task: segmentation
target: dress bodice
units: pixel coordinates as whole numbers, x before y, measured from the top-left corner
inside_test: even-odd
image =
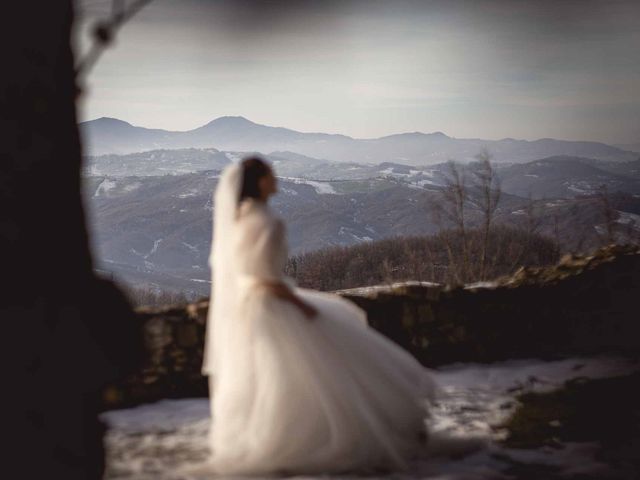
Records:
[[[286,237],[286,228],[284,222],[270,207],[267,203],[252,198],[248,198],[243,200],[239,206],[237,224],[239,234],[236,246],[237,250],[238,270],[241,276],[257,279],[276,280],[285,280],[284,270],[288,255],[288,247]]]

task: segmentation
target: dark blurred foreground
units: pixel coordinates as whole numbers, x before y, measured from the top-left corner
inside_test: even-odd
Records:
[[[96,415],[101,406],[104,385],[117,379],[136,366],[141,351],[140,332],[134,326],[132,311],[127,301],[113,285],[94,276],[80,197],[80,146],[76,124],[76,85],[70,39],[73,16],[71,1],[15,1],[3,8],[0,45],[3,64],[0,79],[0,260],[4,283],[0,300],[0,318],[3,323],[1,354],[4,380],[2,414],[3,437],[7,440],[3,449],[3,470],[18,478],[101,479],[104,464],[102,437],[103,427]]]

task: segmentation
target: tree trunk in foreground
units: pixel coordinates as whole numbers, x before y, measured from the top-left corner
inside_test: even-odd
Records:
[[[104,385],[128,372],[138,362],[141,340],[135,329],[130,306],[114,285],[94,277],[80,193],[81,147],[76,123],[74,70],[70,39],[73,17],[72,1],[25,1],[8,4],[3,12],[0,40],[3,65],[0,86],[0,264],[3,285],[0,299],[1,347],[4,382],[2,391],[3,471],[18,478],[101,479],[103,469],[102,426],[97,418]]]

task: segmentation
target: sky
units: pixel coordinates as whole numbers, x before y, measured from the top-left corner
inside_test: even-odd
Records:
[[[182,130],[194,129],[222,115],[243,116],[258,123],[309,132],[339,133],[359,138],[370,138],[405,132],[443,132],[452,137],[493,139],[514,138],[531,140],[548,137],[571,140],[590,140],[616,144],[640,144],[640,0],[387,0],[262,1],[256,0],[154,0],[120,30],[114,45],[106,51],[84,81],[84,95],[79,110],[81,121],[112,116],[143,127]],[[80,58],[89,46],[91,26],[110,12],[111,0],[77,0],[76,54]]]

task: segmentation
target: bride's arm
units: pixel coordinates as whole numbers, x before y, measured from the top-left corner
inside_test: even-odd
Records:
[[[247,234],[246,238],[257,238],[245,249],[250,256],[245,255],[246,269],[254,276],[259,278],[261,284],[265,286],[275,295],[282,300],[290,302],[300,309],[310,319],[316,315],[317,309],[312,305],[302,300],[282,278],[282,259],[286,251],[286,239],[284,223],[280,218],[265,217],[265,224],[258,224],[262,231],[252,235]]]
[[[317,313],[316,307],[304,301],[297,295],[293,292],[289,285],[282,281],[276,280],[265,280],[264,282],[276,296],[284,300],[292,303],[302,310],[305,315],[310,319],[314,317]]]

